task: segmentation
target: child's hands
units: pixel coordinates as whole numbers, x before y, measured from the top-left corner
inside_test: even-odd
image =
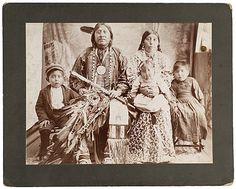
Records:
[[[50,124],[50,121],[49,120],[45,120],[41,122],[40,121],[40,125],[39,123],[41,129],[47,127],[48,124]]]
[[[178,103],[174,101],[169,101],[170,108],[171,110],[171,114],[179,112],[178,111],[178,104],[177,106]]]
[[[149,87],[144,90],[139,91],[144,95],[150,98],[152,98],[156,96],[158,94],[155,90],[155,89]]]

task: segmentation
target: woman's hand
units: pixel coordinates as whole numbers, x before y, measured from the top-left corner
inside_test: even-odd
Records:
[[[178,102],[174,101],[169,101],[170,108],[171,110],[171,114],[175,114],[173,113],[177,114],[178,112]]]
[[[119,90],[111,90],[110,93],[110,98],[115,98],[121,96],[122,92]]]

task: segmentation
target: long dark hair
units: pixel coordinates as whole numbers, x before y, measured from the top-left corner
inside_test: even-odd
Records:
[[[144,45],[144,40],[151,34],[153,34],[157,36],[158,40],[157,50],[161,52],[160,44],[160,40],[159,35],[156,31],[152,30],[148,30],[144,32],[142,36],[141,42],[138,49],[139,50],[143,49]]]

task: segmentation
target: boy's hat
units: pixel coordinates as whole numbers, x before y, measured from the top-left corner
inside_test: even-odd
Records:
[[[57,64],[52,64],[48,66],[47,65],[45,72],[47,76],[48,74],[51,70],[59,70],[63,72],[64,74],[64,70],[62,66],[63,65]]]

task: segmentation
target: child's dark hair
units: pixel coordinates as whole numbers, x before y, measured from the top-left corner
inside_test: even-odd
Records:
[[[176,61],[173,67],[173,73],[178,69],[181,67],[186,67],[189,71],[189,65],[190,67],[189,63],[183,60],[180,60]]]
[[[56,68],[54,69],[52,69],[46,73],[46,80],[49,81],[49,76],[55,71],[60,71],[63,77],[64,77],[64,71],[60,70]]]

